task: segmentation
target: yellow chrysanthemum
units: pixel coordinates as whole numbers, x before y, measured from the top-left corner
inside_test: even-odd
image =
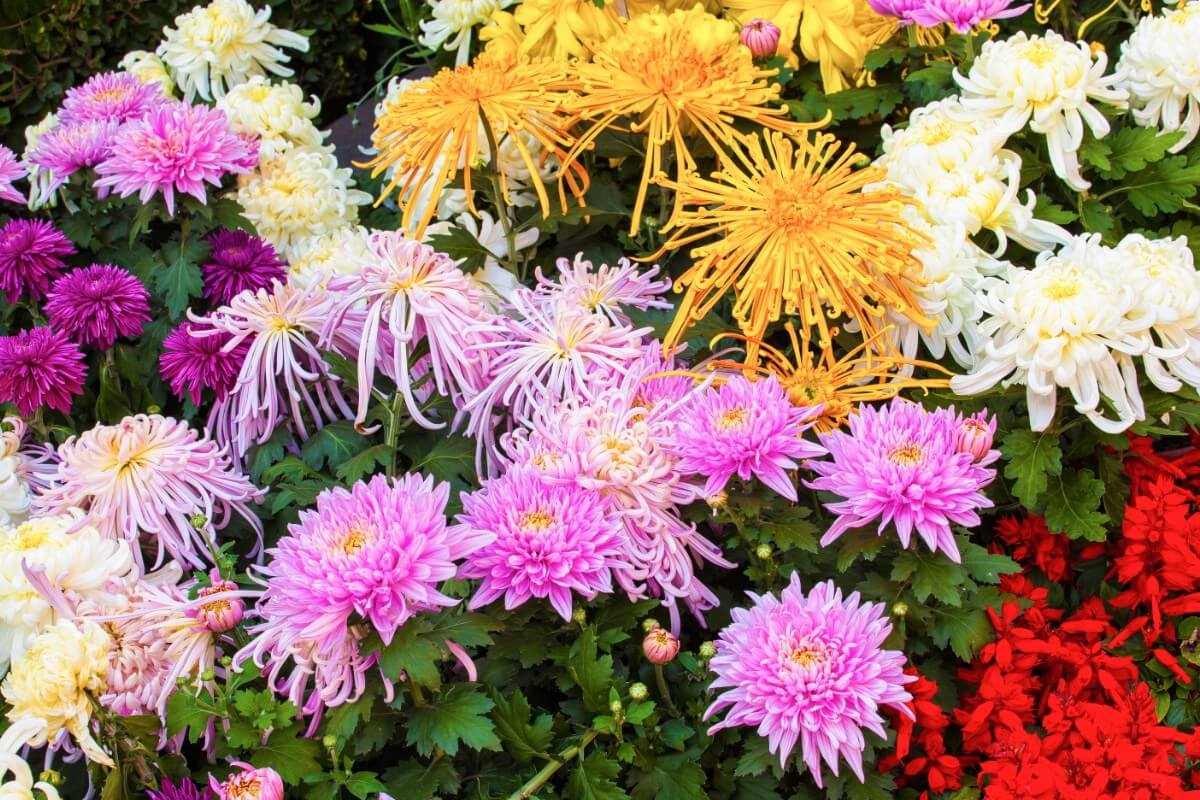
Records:
[[[480,38],[488,43],[487,52],[492,55],[501,54],[516,58],[547,59],[563,62],[573,58],[587,58],[590,52],[589,44],[615,35],[620,29],[620,18],[611,1],[601,9],[591,0],[525,0],[512,12],[499,11],[492,15],[490,23],[481,30]]]
[[[766,81],[776,73],[756,67],[750,51],[741,44],[735,25],[695,7],[688,11],[654,12],[634,17],[617,36],[607,39],[596,48],[592,62],[574,65],[581,92],[569,104],[579,120],[591,123],[567,157],[568,164],[592,146],[601,132],[628,123],[631,132],[645,135],[647,149],[641,182],[632,215],[630,234],[635,235],[639,229],[647,190],[653,179],[664,172],[666,152],[673,153],[677,176],[697,168],[687,138],[697,135],[705,140],[722,162],[743,148],[745,137],[736,130],[735,121],[747,120],[772,129],[797,133],[812,127],[786,119],[787,110],[765,105],[778,98],[778,87]]]
[[[397,187],[403,212],[402,226],[416,238],[421,238],[437,204],[417,202],[422,185],[445,186],[462,171],[468,206],[474,212],[471,169],[483,151],[492,152],[507,134],[531,175],[538,175],[539,168],[522,132],[540,144],[544,152],[562,158],[574,143],[562,106],[568,84],[564,67],[549,61],[535,62],[515,61],[508,57],[483,54],[471,64],[443,70],[428,79],[414,83],[387,104],[376,124],[372,139],[379,155],[363,166],[372,167],[374,177],[394,167],[393,176],[379,197],[379,203]],[[563,170],[559,186],[559,203],[566,208],[564,182],[579,199],[586,189],[586,174],[578,167]],[[541,180],[531,181],[544,214],[550,214],[549,198]],[[506,201],[512,203],[507,176],[500,172],[501,191]]]
[[[734,289],[733,317],[750,340],[762,339],[769,323],[780,319],[784,312],[798,316],[806,339],[815,327],[823,344],[831,339],[829,319],[844,314],[858,323],[866,339],[876,334],[885,311],[891,309],[924,326],[933,323],[920,313],[909,283],[920,284],[912,251],[925,240],[906,225],[901,210],[913,202],[891,188],[863,192],[865,186],[883,181],[884,171],[877,167],[854,168],[859,158],[852,145],[844,148],[831,134],[796,140],[772,131],[764,140],[750,140],[745,164],[729,161],[709,179],[690,173],[681,181],[659,180],[666,187],[676,191],[679,209],[663,230],[673,232],[662,253],[719,234],[719,238],[691,250],[694,265],[676,282],[676,291],[687,290],[664,344],[674,346],[688,326],[706,315],[729,289]],[[756,347],[751,341],[751,361]]]

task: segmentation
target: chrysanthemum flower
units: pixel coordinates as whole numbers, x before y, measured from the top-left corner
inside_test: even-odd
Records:
[[[943,23],[951,26],[959,33],[966,34],[981,23],[1020,16],[1031,7],[1033,3],[1026,3],[1012,8],[1014,0],[931,0],[927,2],[916,3],[910,15],[911,21],[925,27],[935,27]]]
[[[365,265],[357,275],[332,277],[327,285],[335,305],[324,327],[324,337],[330,342],[339,331],[345,334],[345,321],[352,313],[364,317],[360,325],[355,325],[358,372],[358,425],[365,421],[375,381],[375,367],[395,382],[414,420],[427,429],[443,427],[427,418],[412,392],[411,363],[414,349],[424,342],[428,349],[433,382],[438,394],[451,396],[459,404],[483,385],[487,371],[487,357],[470,349],[485,338],[474,330],[492,319],[481,290],[445,255],[398,232],[378,232],[369,237]]]
[[[218,782],[215,777],[210,775],[210,788],[219,800],[284,800],[285,795],[282,780],[277,771],[269,767],[255,769],[249,764],[233,760],[232,765],[242,770],[232,775],[224,782]]]
[[[962,90],[962,106],[969,111],[1002,119],[1020,128],[1028,123],[1033,131],[1045,134],[1052,166],[1056,174],[1078,192],[1091,186],[1080,174],[1078,156],[1085,121],[1096,139],[1105,137],[1111,128],[1107,119],[1092,103],[1093,98],[1118,107],[1126,107],[1128,95],[1124,90],[1113,88],[1117,75],[1104,76],[1108,58],[1103,51],[1093,51],[1086,42],[1069,42],[1051,29],[1040,35],[1028,36],[1022,31],[1006,39],[986,41],[966,77],[955,75]]]
[[[243,291],[255,291],[270,288],[275,280],[286,281],[287,265],[270,244],[244,231],[221,229],[209,236],[209,258],[202,268],[204,281],[204,296],[215,304],[226,304]]]
[[[165,37],[156,52],[170,68],[176,81],[189,101],[197,95],[207,100],[221,97],[227,89],[245,82],[254,76],[269,73],[283,77],[290,77],[294,71],[282,65],[290,59],[281,48],[285,47],[307,52],[309,45],[306,37],[270,24],[271,8],[266,6],[256,12],[245,0],[213,0],[206,6],[198,6],[174,19],[174,28],[164,28]]]
[[[622,256],[615,267],[604,264],[596,267],[580,253],[574,259],[560,258],[556,261],[559,273],[557,282],[546,278],[539,267],[536,271],[539,295],[556,295],[577,303],[590,311],[604,314],[615,324],[630,325],[631,321],[623,309],[627,306],[641,310],[653,309],[671,309],[672,303],[659,297],[669,290],[671,283],[669,277],[658,281],[653,280],[660,272],[658,265],[641,272],[637,265]]]
[[[1141,19],[1121,46],[1121,56],[1116,68],[1117,88],[1128,91],[1135,121],[1141,126],[1160,128],[1163,133],[1182,131],[1184,135],[1169,150],[1176,153],[1192,142],[1200,131],[1200,55],[1195,44],[1200,36],[1200,2],[1191,2],[1181,7],[1164,9],[1162,16],[1147,16]]]
[[[711,727],[708,734],[741,725],[755,727],[784,764],[798,743],[804,762],[818,787],[822,787],[822,760],[836,776],[843,758],[859,780],[863,781],[864,728],[882,738],[887,737],[879,707],[887,705],[909,718],[914,714],[905,704],[913,698],[903,687],[917,678],[904,673],[904,653],[881,648],[892,629],[881,604],[861,602],[857,591],[845,598],[832,581],[820,582],[805,596],[798,573],[793,573],[791,583],[777,596],[749,594],[754,606],[732,611],[732,623],[721,632],[709,668],[718,675],[710,687],[721,693],[705,713],[706,718],[727,709],[724,719]]]
[[[225,113],[233,130],[238,133],[252,135],[258,138],[260,159],[269,159],[294,146],[321,147],[326,136],[314,126],[313,121],[320,113],[320,101],[315,97],[306,103],[303,90],[297,85],[285,82],[274,84],[261,76],[255,76],[246,82],[233,88],[217,102],[216,108]]]
[[[101,121],[122,123],[139,118],[144,114],[162,104],[164,100],[158,87],[147,83],[135,76],[124,72],[107,72],[94,75],[81,85],[67,91],[57,116],[60,126],[89,121]]]
[[[194,106],[172,101],[123,126],[114,137],[111,155],[95,167],[99,177],[95,184],[101,190],[111,189],[124,198],[136,193],[142,203],[147,203],[157,193],[162,193],[169,215],[174,213],[176,191],[190,195],[202,203],[206,203],[206,183],[218,187],[224,174],[249,174],[257,160],[257,144],[251,139],[234,134],[222,113],[202,105]]]
[[[620,17],[610,1],[600,7],[592,0],[523,0],[513,12],[498,11],[492,14],[488,25],[480,31],[480,39],[487,42],[487,52],[492,55],[503,55],[517,60],[530,59],[535,60],[548,59],[561,63],[577,58],[586,60],[592,56],[590,46],[618,33],[621,25]]]
[[[433,214],[433,203],[417,208],[418,189],[426,184],[441,188],[456,178],[461,170],[469,209],[475,211],[471,170],[480,153],[491,149],[484,144],[510,136],[531,175],[540,172],[522,134],[528,134],[548,153],[562,159],[574,143],[562,106],[571,83],[563,66],[550,62],[518,62],[510,58],[484,54],[471,64],[442,70],[429,79],[410,84],[377,118],[372,140],[379,154],[366,164],[375,176],[394,170],[380,200],[398,188],[403,213],[401,226],[416,238],[421,238]],[[586,188],[586,176],[578,166],[562,171],[562,179],[576,197],[581,199]],[[549,196],[540,180],[531,181],[544,215],[550,214]],[[504,171],[500,171],[501,190],[507,202],[512,202],[510,182]],[[567,198],[560,182],[559,201],[565,211]]]
[[[89,119],[67,124],[59,123],[40,136],[35,146],[26,153],[30,163],[51,176],[42,192],[49,194],[65,183],[71,175],[82,169],[94,167],[109,157],[116,134],[120,126],[116,121],[101,119]]]
[[[677,181],[697,168],[684,134],[701,136],[722,163],[741,151],[743,138],[734,125],[737,120],[746,120],[767,128],[794,133],[813,127],[790,121],[785,108],[766,105],[778,98],[778,87],[767,80],[775,73],[756,66],[749,51],[741,45],[737,28],[727,20],[720,20],[698,7],[688,11],[654,12],[633,18],[619,33],[597,43],[592,61],[575,63],[571,72],[579,84],[579,93],[571,97],[568,107],[586,126],[564,162],[568,166],[593,146],[597,137],[620,120],[631,119],[630,131],[645,135],[647,151],[641,181],[631,217],[630,235],[639,232],[646,195],[652,182],[662,174],[667,147],[673,151]],[[676,210],[682,206],[677,196]]]
[[[430,17],[419,22],[422,33],[419,38],[422,45],[431,50],[443,49],[456,52],[456,64],[465,64],[469,60],[472,29],[485,24],[493,14],[512,5],[515,0],[430,0]]]
[[[75,508],[83,510],[89,523],[111,538],[129,540],[141,560],[140,537],[145,536],[157,551],[156,562],[161,563],[166,552],[183,563],[200,569],[208,560],[216,529],[224,528],[235,511],[260,535],[262,525],[249,506],[265,494],[230,464],[228,456],[214,443],[179,421],[157,415],[128,416],[117,425],[99,425],[63,443],[57,450],[60,460],[54,485],[35,500],[43,513],[62,513]],[[201,530],[192,524],[192,518],[199,513],[209,521]]]
[[[31,416],[43,406],[58,410],[65,414],[70,412],[74,396],[81,394],[87,371],[81,351],[65,334],[47,327],[40,327],[21,331],[12,336],[0,337],[0,401],[14,404],[22,415]]]
[[[28,719],[8,726],[0,739],[0,789],[16,800],[31,800],[40,796],[33,794],[35,790],[47,800],[62,800],[57,788],[52,784],[39,778],[35,782],[33,773],[28,763],[19,754],[25,740],[42,725],[40,720]]]
[[[140,334],[150,318],[149,293],[139,280],[128,271],[109,264],[94,264],[88,267],[70,272],[57,280],[49,294],[44,309],[52,325],[80,344],[106,350],[110,348],[118,337],[134,337]]]
[[[16,304],[27,293],[33,301],[44,298],[52,283],[67,267],[62,257],[73,255],[76,251],[71,241],[48,221],[15,219],[0,228],[0,288],[6,295],[9,303]]]
[[[249,342],[244,341],[228,349],[232,336],[223,330],[204,335],[196,335],[197,330],[204,328],[196,323],[184,322],[167,336],[163,343],[163,352],[160,358],[160,371],[175,395],[181,399],[188,397],[198,408],[203,389],[212,389],[219,401],[234,387],[249,348]]]
[[[118,65],[120,69],[138,78],[144,82],[157,86],[158,90],[164,98],[172,98],[174,91],[175,85],[164,63],[155,53],[139,50],[127,52]]]
[[[365,266],[368,251],[367,246],[372,231],[363,227],[346,225],[324,234],[303,239],[293,247],[289,262],[288,282],[301,288],[325,285],[330,277],[337,275],[355,275]]]
[[[882,408],[863,406],[849,421],[849,432],[834,431],[819,437],[832,458],[805,462],[820,477],[805,484],[811,487],[846,499],[824,504],[839,517],[820,540],[826,547],[848,530],[879,521],[879,532],[894,522],[901,545],[908,548],[914,529],[932,551],[942,551],[955,563],[961,559],[950,525],[976,526],[981,522],[976,510],[994,505],[981,491],[995,478],[995,471],[984,466],[999,457],[999,451],[991,451],[979,461],[969,452],[961,452],[957,444],[962,421],[951,408],[928,411],[914,403],[898,398]]]
[[[620,522],[600,493],[574,485],[549,481],[528,467],[512,467],[499,478],[487,481],[480,491],[462,496],[464,512],[458,518],[461,527],[478,534],[486,534],[492,541],[469,555],[458,576],[483,580],[468,607],[482,607],[504,596],[506,609],[515,608],[532,598],[547,599],[564,620],[571,621],[573,593],[587,599],[612,591],[612,569],[622,567],[623,537]]]
[[[25,168],[30,188],[28,201],[29,207],[35,209],[47,205],[54,205],[56,198],[52,187],[59,185],[54,175],[48,170],[40,168],[29,159],[30,155],[35,149],[41,137],[57,125],[57,116],[53,113],[47,113],[38,123],[25,127],[25,147],[21,162]]]
[[[666,227],[675,231],[662,250],[672,250],[718,234],[718,239],[691,249],[695,264],[676,282],[676,291],[687,290],[664,342],[669,347],[678,343],[689,325],[705,317],[730,288],[734,290],[733,317],[750,340],[749,359],[753,363],[768,324],[786,314],[799,316],[803,335],[816,327],[821,343],[830,340],[829,317],[847,314],[868,337],[880,330],[879,319],[889,308],[926,326],[908,282],[915,280],[913,250],[924,242],[905,222],[902,212],[907,201],[892,188],[866,192],[862,188],[882,178],[882,168],[853,168],[857,157],[851,145],[839,154],[840,143],[828,135],[798,141],[772,132],[764,145],[751,139],[745,165],[729,162],[708,180],[689,173],[681,182],[661,181],[676,191],[679,209]]]
[[[17,158],[11,149],[0,144],[0,200],[22,204],[26,203],[26,198],[14,185],[15,181],[25,178],[27,174],[27,169]]]
[[[151,800],[212,800],[211,790],[206,786],[202,792],[190,779],[185,778],[176,782],[164,777],[161,781],[157,790],[147,789],[147,797]]]
[[[20,525],[31,512],[33,492],[48,485],[49,473],[53,474],[53,466],[47,468],[48,456],[45,448],[38,446],[27,439],[28,427],[22,418],[14,416],[0,419],[0,527]],[[5,650],[0,643],[0,655]]]
[[[709,387],[691,396],[681,408],[668,447],[678,459],[678,470],[685,475],[698,474],[707,478],[703,494],[710,498],[722,491],[734,475],[745,481],[754,476],[783,497],[795,502],[797,498],[795,484],[786,472],[796,469],[800,460],[825,456],[825,449],[800,437],[811,426],[819,409],[797,407],[774,376],[762,379],[752,381],[742,376],[734,376],[717,387]]]

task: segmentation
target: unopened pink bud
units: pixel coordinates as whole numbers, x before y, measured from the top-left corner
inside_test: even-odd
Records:
[[[995,419],[988,420],[986,411],[982,411],[962,421],[955,436],[955,448],[957,452],[970,454],[977,461],[982,461],[990,454],[996,427]]]
[[[674,659],[680,650],[680,644],[678,638],[666,629],[659,627],[655,627],[646,636],[643,642],[643,651],[648,660],[652,663],[660,665],[668,663]]]
[[[224,783],[218,783],[215,779],[210,777],[210,784],[220,800],[284,800],[284,790],[281,778],[277,772],[270,768],[255,768],[243,762],[233,761],[233,765],[242,769],[240,773],[233,775]]]
[[[759,58],[773,56],[776,52],[781,34],[780,29],[769,21],[757,18],[745,24],[740,33],[741,42],[750,50],[754,57]]]
[[[242,620],[245,608],[243,600],[237,596],[221,598],[196,606],[189,614],[212,633],[223,633],[236,627]],[[201,598],[235,591],[239,588],[235,583],[221,578],[215,569],[212,575],[212,585],[199,590],[197,595]]]

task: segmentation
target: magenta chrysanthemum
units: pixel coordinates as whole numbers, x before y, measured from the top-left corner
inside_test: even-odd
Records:
[[[53,178],[41,192],[47,196],[66,182],[71,175],[81,169],[94,167],[110,155],[113,141],[119,127],[117,122],[109,120],[84,120],[66,125],[60,122],[40,137],[28,154],[29,162],[49,172]]]
[[[615,323],[627,325],[631,323],[623,308],[630,307],[646,310],[651,308],[670,309],[673,304],[659,297],[670,289],[671,282],[669,278],[658,281],[652,279],[659,274],[660,268],[656,265],[643,272],[627,258],[619,258],[616,268],[603,263],[597,268],[580,253],[572,260],[560,257],[557,262],[559,273],[557,282],[544,277],[539,267],[536,272],[539,294],[562,297],[590,311],[601,313]]]
[[[869,4],[875,12],[883,16],[890,16],[898,19],[902,25],[908,25],[914,22],[913,16],[914,12],[927,4],[930,0],[868,0]]]
[[[15,181],[25,178],[27,174],[27,169],[17,158],[13,151],[0,144],[0,200],[24,204],[27,198],[14,185]]]
[[[187,194],[202,203],[206,203],[206,183],[218,187],[225,174],[246,174],[253,170],[257,160],[257,143],[233,133],[223,112],[199,105],[193,106],[173,100],[120,127],[114,139],[110,156],[95,167],[99,178],[94,185],[101,190],[111,189],[122,197],[137,194],[142,203],[147,203],[157,193],[162,193],[169,215],[174,213],[176,192]]]
[[[932,551],[942,550],[955,563],[961,559],[950,525],[976,526],[981,522],[976,510],[994,505],[981,491],[995,478],[995,471],[985,467],[1000,456],[994,449],[978,460],[958,445],[963,422],[952,409],[928,410],[898,397],[889,405],[878,408],[865,405],[849,421],[850,432],[837,430],[820,436],[832,459],[808,461],[807,466],[822,476],[806,485],[846,498],[825,506],[839,516],[820,541],[826,547],[848,530],[879,521],[879,532],[893,522],[902,545],[908,548],[912,532],[916,531]]]
[[[202,790],[198,786],[186,777],[178,782],[173,782],[168,778],[163,778],[157,790],[147,790],[148,800],[211,800],[214,796],[210,788],[206,787]]]
[[[165,103],[160,87],[154,83],[146,82],[127,72],[107,72],[94,75],[80,86],[68,90],[57,116],[61,125],[96,120],[120,123],[139,118],[145,113]]]
[[[924,27],[934,27],[943,23],[951,25],[958,33],[966,33],[982,22],[1019,16],[1032,6],[1029,2],[1012,8],[1014,0],[929,0],[918,4],[909,11],[908,19]]]
[[[80,344],[106,350],[111,347],[118,337],[131,337],[139,335],[150,318],[149,293],[138,279],[126,270],[107,264],[95,264],[69,273],[55,281],[44,309],[52,324]]]
[[[219,230],[209,237],[210,252],[208,262],[203,266],[204,296],[216,304],[226,304],[243,291],[253,291],[270,288],[274,281],[287,281],[287,264],[270,244],[241,230]]]
[[[504,596],[506,609],[514,609],[531,598],[548,599],[556,611],[567,621],[571,620],[573,592],[587,599],[612,591],[612,569],[621,568],[623,544],[620,523],[606,499],[597,492],[571,484],[547,481],[534,469],[516,466],[499,478],[487,482],[482,490],[462,497],[464,512],[457,520],[468,530],[494,537],[492,541],[469,556],[459,577],[484,579],[469,605],[473,610]]]
[[[233,338],[229,333],[196,323],[185,322],[169,334],[163,342],[163,352],[160,358],[160,371],[175,395],[181,399],[188,397],[195,406],[199,406],[203,389],[211,389],[219,400],[225,397],[234,387],[249,348],[249,342],[244,341],[227,348]],[[196,335],[199,330],[213,331],[205,335]]]
[[[60,460],[54,485],[35,501],[42,513],[55,514],[78,508],[84,511],[89,522],[110,538],[130,541],[141,559],[140,541],[144,535],[157,552],[156,561],[162,562],[165,552],[189,567],[203,567],[209,558],[216,529],[224,528],[236,510],[261,536],[261,524],[249,506],[263,495],[230,462],[228,457],[216,444],[179,421],[157,415],[139,415],[126,418],[116,425],[100,425],[63,443],[57,450]],[[193,516],[202,514],[209,522],[200,526],[193,525]]]
[[[857,591],[845,599],[832,581],[820,582],[805,596],[797,573],[779,596],[748,594],[755,604],[749,609],[733,609],[732,623],[721,632],[709,667],[717,676],[710,688],[721,692],[706,712],[705,719],[726,710],[725,718],[709,729],[709,734],[737,726],[751,726],[767,738],[770,751],[778,754],[783,765],[798,742],[805,763],[818,787],[822,787],[822,760],[837,777],[842,757],[860,781],[864,780],[862,756],[865,745],[863,728],[882,738],[887,737],[879,707],[890,706],[911,719],[914,713],[904,704],[913,698],[903,687],[917,676],[904,674],[904,653],[880,648],[892,629],[881,604],[861,603]]]
[[[740,375],[730,378],[717,388],[709,387],[693,395],[682,407],[668,447],[679,460],[678,467],[683,474],[697,474],[708,478],[703,492],[710,497],[722,491],[734,474],[743,480],[756,477],[776,492],[794,502],[798,499],[795,485],[787,471],[797,469],[798,461],[824,456],[825,448],[800,437],[815,422],[814,409],[802,409],[792,404],[787,393],[773,375],[755,382]]]
[[[68,238],[48,222],[41,220],[18,220],[11,221],[0,229],[0,290],[6,294],[9,303],[16,303],[27,293],[35,300],[43,299],[52,282],[67,268],[63,258],[77,252]]]
[[[70,412],[74,396],[82,393],[86,370],[80,349],[62,333],[47,327],[39,327],[6,337],[0,337],[0,401],[14,404],[22,415],[30,416],[44,406],[66,413]]]

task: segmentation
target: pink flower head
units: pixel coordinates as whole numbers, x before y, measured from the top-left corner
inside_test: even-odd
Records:
[[[199,406],[202,391],[207,388],[214,392],[218,400],[223,399],[234,387],[249,348],[249,342],[244,340],[232,346],[233,337],[225,331],[218,331],[201,323],[185,322],[165,337],[159,370],[175,395],[181,399],[188,397],[194,406]],[[207,335],[197,335],[197,331],[207,331]]]
[[[484,579],[470,603],[471,609],[487,605],[503,595],[506,609],[513,609],[533,597],[548,600],[564,620],[571,621],[573,592],[587,599],[612,591],[611,569],[621,567],[623,544],[620,523],[605,498],[595,491],[573,484],[545,481],[535,469],[516,466],[475,493],[463,495],[464,512],[458,520],[467,531],[488,536],[492,540],[469,556],[459,577]]]
[[[160,781],[159,790],[147,790],[148,800],[211,800],[214,796],[210,788],[206,787],[202,791],[190,780],[186,778],[174,783],[170,778],[164,778]]]
[[[148,111],[161,106],[165,101],[158,85],[144,81],[126,72],[108,72],[94,75],[80,86],[68,90],[57,116],[61,124],[71,124],[90,121],[102,121],[120,124],[140,117]]]
[[[0,231],[0,291],[5,292],[9,303],[16,303],[27,293],[34,300],[43,299],[52,282],[67,268],[63,258],[77,252],[70,240],[50,223],[42,220],[18,220],[9,221]]]
[[[894,523],[902,545],[908,548],[914,528],[932,551],[944,551],[955,563],[961,559],[950,525],[976,526],[981,522],[975,510],[994,505],[981,492],[996,475],[956,446],[960,421],[953,409],[928,410],[899,398],[880,408],[863,405],[849,421],[850,432],[834,431],[820,436],[832,459],[809,461],[807,466],[822,476],[806,484],[811,488],[830,492],[846,499],[825,505],[839,517],[820,541],[826,547],[849,529],[861,527],[878,519],[880,534],[889,523]]]
[[[1000,452],[992,449],[997,423],[995,416],[990,418],[984,409],[969,417],[960,417],[956,419],[955,447],[958,452],[970,454],[974,460],[982,465],[990,464],[999,458]]]
[[[357,314],[362,322],[349,328],[358,332],[352,348],[357,352],[359,396],[356,423],[364,423],[375,381],[376,367],[395,383],[414,421],[431,430],[443,426],[427,418],[413,392],[412,356],[417,346],[424,342],[428,350],[433,384],[439,394],[453,397],[457,403],[477,391],[485,379],[486,353],[470,352],[471,346],[485,341],[477,330],[491,319],[482,290],[445,255],[399,232],[375,232],[368,240],[366,264],[358,274],[330,278],[328,289],[336,305],[324,328],[326,341],[346,330],[346,321]]]
[[[70,412],[74,396],[82,393],[87,370],[80,349],[62,333],[47,327],[21,331],[12,336],[0,337],[0,401],[14,404],[22,415],[30,416],[44,406],[66,413]]]
[[[982,22],[1019,16],[1031,7],[1030,3],[1012,7],[1014,0],[927,0],[914,6],[910,13],[911,20],[924,27],[933,27],[942,23],[950,24],[960,33],[967,33]]]
[[[674,356],[664,357],[662,344],[656,340],[643,345],[642,357],[629,369],[622,387],[633,396],[633,405],[648,409],[660,409],[675,415],[683,402],[695,390],[697,382],[686,370],[685,366],[677,363]]]
[[[26,197],[14,187],[14,182],[25,178],[27,174],[27,169],[17,158],[13,151],[6,146],[0,145],[0,200],[22,204],[26,202]]]
[[[847,762],[859,781],[863,781],[864,728],[884,739],[886,735],[879,706],[888,705],[912,720],[914,714],[905,704],[913,698],[903,687],[917,678],[903,672],[905,657],[900,651],[880,649],[892,629],[881,604],[861,603],[857,591],[846,599],[832,581],[818,583],[806,597],[795,572],[790,583],[779,596],[749,594],[755,605],[748,609],[733,609],[731,624],[721,631],[709,668],[717,675],[710,688],[721,693],[705,713],[705,719],[727,709],[724,719],[709,728],[709,734],[737,726],[751,726],[767,738],[771,753],[778,753],[783,767],[798,742],[805,763],[818,787],[822,786],[822,759],[837,776],[840,757]]]
[[[716,388],[709,387],[697,393],[682,406],[669,447],[679,460],[678,469],[685,474],[698,474],[708,478],[703,492],[710,497],[722,492],[734,474],[743,480],[755,477],[784,497],[795,502],[798,494],[788,471],[796,469],[800,460],[822,457],[826,451],[822,446],[803,440],[802,433],[813,424],[816,410],[795,407],[774,375],[754,381],[737,374]]]
[[[233,629],[240,623],[244,615],[245,607],[244,601],[240,597],[230,594],[238,591],[238,585],[221,577],[219,572],[215,567],[210,573],[211,584],[197,590],[197,597],[206,600],[188,609],[188,615],[194,619],[203,627],[213,633],[223,633]]]
[[[603,263],[597,268],[580,253],[572,260],[560,257],[557,262],[559,273],[557,282],[546,279],[539,267],[536,271],[539,295],[547,300],[560,298],[593,312],[603,314],[616,325],[630,325],[630,319],[623,309],[629,307],[645,310],[652,308],[671,309],[672,303],[659,298],[671,288],[670,278],[657,281],[652,279],[661,272],[657,264],[643,272],[627,258],[619,258],[616,268]]]
[[[680,649],[679,638],[667,630],[655,625],[647,634],[643,641],[643,653],[650,662],[657,665],[667,664],[675,658]]]
[[[169,102],[122,126],[115,136],[110,156],[95,167],[99,178],[94,185],[103,192],[111,189],[124,198],[136,193],[144,205],[157,193],[162,193],[169,214],[174,215],[175,192],[186,193],[202,203],[206,202],[206,183],[218,187],[224,174],[245,174],[251,172],[257,157],[256,143],[233,133],[223,112],[200,105],[190,105],[176,101]],[[157,87],[147,82],[146,86],[157,92]]]
[[[211,787],[220,800],[284,800],[285,795],[281,776],[272,768],[255,768],[248,764],[238,761],[231,761],[232,765],[239,768],[241,772],[234,774],[224,783],[218,782],[214,777],[210,776]]]
[[[208,262],[203,266],[204,296],[215,304],[226,304],[243,291],[253,291],[270,288],[274,281],[286,282],[287,276],[287,264],[270,244],[257,237],[240,230],[231,231],[222,229],[209,236],[210,251]]]
[[[54,326],[82,345],[108,350],[118,337],[133,337],[139,335],[150,318],[149,293],[137,278],[127,271],[109,264],[94,264],[88,267],[68,273],[55,282],[45,305],[45,312]]]
[[[746,46],[755,58],[765,58],[775,55],[781,35],[781,30],[768,20],[757,18],[745,24],[741,30],[740,37],[742,44]]]
[[[869,4],[875,12],[883,16],[890,16],[898,19],[903,26],[913,23],[915,13],[927,5],[930,0],[868,0]]]
[[[47,196],[67,181],[70,176],[81,169],[94,167],[109,156],[119,124],[113,120],[91,119],[70,123],[59,123],[40,137],[28,155],[29,161],[37,167],[49,171],[53,180],[42,192]]]
[[[58,449],[60,461],[54,486],[36,500],[42,513],[57,514],[77,508],[85,512],[89,522],[110,538],[130,541],[141,561],[140,540],[145,536],[156,547],[158,564],[166,554],[191,567],[204,567],[217,529],[224,528],[235,510],[261,536],[261,524],[248,504],[260,501],[264,491],[255,488],[216,444],[179,421],[157,415],[128,416],[117,425],[100,425],[63,443]],[[196,527],[191,520],[198,513],[207,518],[208,524]]]

